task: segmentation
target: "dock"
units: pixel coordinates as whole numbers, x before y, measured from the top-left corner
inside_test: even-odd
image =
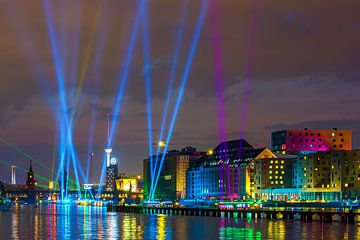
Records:
[[[308,210],[302,210],[266,209],[241,209],[231,210],[211,208],[194,208],[172,207],[157,207],[135,206],[107,205],[107,212],[135,213],[140,214],[161,214],[179,216],[195,216],[212,217],[239,218],[262,219],[287,219],[294,220],[295,218],[305,222],[319,221],[322,222],[331,223],[336,219],[342,223],[347,224],[353,224],[356,222],[356,218],[360,213],[349,210],[345,211],[318,210],[314,211]]]

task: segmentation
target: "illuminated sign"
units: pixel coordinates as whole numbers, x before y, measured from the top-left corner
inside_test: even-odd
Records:
[[[112,165],[116,164],[117,161],[116,158],[111,158],[110,162],[111,162]]]
[[[93,184],[85,184],[83,185],[85,190],[91,190],[93,188]]]

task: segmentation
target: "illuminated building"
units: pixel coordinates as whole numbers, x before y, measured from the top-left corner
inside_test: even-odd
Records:
[[[122,177],[115,179],[115,181],[116,191],[121,192],[127,192],[134,193],[138,192],[138,181],[137,177]]]
[[[263,196],[262,192],[269,192],[265,190],[292,188],[292,162],[296,155],[280,154],[273,153],[269,149],[265,148],[263,152],[258,155],[251,164],[253,164],[254,168],[254,184],[253,193],[252,197],[258,199],[265,199],[269,197]]]
[[[285,130],[272,132],[271,142],[272,140],[272,151],[279,153],[287,153],[310,152],[322,151],[341,150],[352,150],[352,130],[339,130],[335,128],[331,130],[310,130],[306,128],[303,130]]]
[[[191,199],[209,199],[232,198],[241,198],[252,195],[251,194],[253,186],[254,172],[254,168],[252,161],[258,157],[265,149],[255,149],[247,142],[243,139],[228,141],[220,143],[214,150],[210,151],[207,156],[202,158],[199,162],[187,170],[187,197]]]
[[[11,184],[16,184],[16,166],[14,165],[12,166],[11,167]]]
[[[304,155],[306,154],[300,154],[294,162],[293,165],[293,186],[299,190],[300,196],[301,199],[310,200],[339,200],[351,198],[355,198],[360,196],[360,150],[354,150],[350,151],[340,151],[320,152]]]
[[[197,152],[195,148],[190,147],[186,147],[180,151],[175,150],[169,151],[166,154],[156,190],[154,195],[155,199],[159,199],[163,200],[168,199],[182,199],[186,197],[186,172],[191,163],[199,159],[202,156],[207,154],[203,152]],[[150,162],[149,158],[143,160],[144,192],[144,197],[147,198],[150,192],[151,181],[150,172]],[[155,156],[152,157],[155,159]],[[158,157],[161,159],[161,156]]]
[[[115,158],[111,158],[109,166],[106,167],[106,191],[113,191],[115,186],[115,179],[118,175],[118,168],[117,159]]]

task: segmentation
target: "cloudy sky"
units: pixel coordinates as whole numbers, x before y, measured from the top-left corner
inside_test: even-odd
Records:
[[[287,128],[348,128],[354,131],[354,147],[360,148],[360,46],[359,16],[360,2],[356,0],[334,1],[319,0],[306,2],[291,0],[266,1],[258,0],[209,0],[209,4],[172,138],[170,148],[179,148],[189,145],[205,150],[214,147],[221,138],[233,139],[243,136],[256,147],[269,146],[271,130]],[[53,26],[56,31],[57,48],[63,66],[69,112],[76,114],[77,118],[74,129],[74,142],[84,165],[87,156],[92,116],[95,116],[94,137],[95,169],[100,169],[102,161],[102,151],[106,137],[106,114],[114,109],[114,101],[117,95],[138,5],[136,0],[51,1],[50,12],[52,23],[48,20],[43,1],[0,0],[0,161],[0,179],[10,181],[10,168],[6,163],[14,164],[22,168],[28,168],[29,160],[13,148],[10,144],[22,149],[53,169],[58,136],[57,119],[59,93],[56,83],[56,73],[48,26]],[[153,129],[153,141],[158,139],[171,68],[174,62],[173,56],[179,30],[183,31],[179,60],[177,65],[170,112],[178,92],[202,4],[202,0],[151,0],[147,9],[151,63]],[[143,33],[139,30],[136,40],[113,148],[114,155],[119,159],[119,171],[134,175],[142,172],[142,161],[148,154],[146,98],[145,94]],[[52,173],[35,163],[33,168],[49,178]],[[25,174],[19,171],[18,182],[24,181]],[[181,18],[186,18],[182,28]],[[75,104],[76,95],[80,101]]]

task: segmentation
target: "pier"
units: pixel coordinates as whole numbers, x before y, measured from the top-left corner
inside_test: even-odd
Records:
[[[268,209],[242,209],[230,210],[211,208],[193,208],[171,207],[157,207],[135,206],[107,205],[107,212],[137,213],[140,214],[160,214],[180,216],[195,216],[212,217],[235,218],[265,219],[288,219],[292,220],[299,219],[300,221],[307,222],[317,221],[329,223],[336,221],[346,224],[353,224],[356,222],[356,218],[360,213],[351,211],[344,211],[318,210],[314,211],[301,209],[301,210]]]

